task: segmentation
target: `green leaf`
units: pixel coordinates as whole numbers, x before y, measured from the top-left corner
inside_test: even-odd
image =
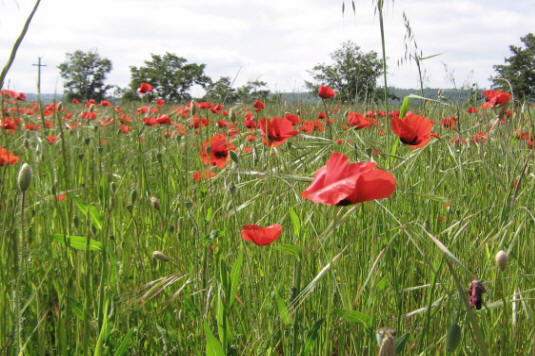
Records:
[[[93,205],[89,205],[88,210],[90,219],[95,228],[99,230],[102,230],[103,224],[103,217],[100,213],[98,209]]]
[[[52,237],[56,240],[64,243],[68,246],[79,250],[86,251],[87,247],[88,238],[83,236],[79,236],[59,234],[53,234]],[[102,242],[90,239],[89,240],[89,251],[102,251]]]
[[[211,330],[207,322],[206,321],[204,325],[206,337],[206,355],[209,356],[225,356],[225,353],[222,346],[218,340],[214,335]]]
[[[211,207],[209,207],[205,217],[205,220],[208,222],[210,222],[212,219],[213,212],[213,208]]]
[[[404,117],[408,111],[408,108],[411,96],[409,95],[410,96],[406,96],[403,101],[400,109],[400,113],[399,116],[401,119],[404,118]]]
[[[78,197],[74,197],[75,202],[77,206],[84,216],[87,216],[88,212],[88,205],[83,201],[79,198]]]
[[[355,323],[362,323],[366,328],[371,329],[372,329],[372,318],[368,315],[362,312],[343,309],[339,310],[338,311],[339,315],[348,321]]]
[[[76,316],[77,318],[81,320],[85,320],[84,312],[83,311],[83,305],[77,300],[73,298],[69,297],[68,298],[68,302],[70,307],[72,311]]]
[[[289,213],[291,220],[293,228],[294,234],[295,236],[299,236],[301,231],[301,225],[300,218],[292,207],[289,207]]]
[[[104,306],[104,314],[103,312],[104,317],[103,321],[97,341],[95,347],[94,356],[100,356],[102,355],[102,351],[103,345],[105,341],[109,335],[108,330],[108,313],[110,301],[108,298]]]
[[[408,340],[410,336],[410,333],[405,333],[405,334],[395,340],[396,344],[396,354],[401,354],[403,351]]]
[[[279,244],[281,245],[273,246],[273,249],[279,250],[288,254],[297,257],[299,260],[302,254],[302,250],[300,247],[290,244]]]
[[[278,295],[277,296],[277,304],[279,311],[281,319],[286,326],[287,324],[287,326],[291,324],[291,320],[289,312],[287,307],[282,298]]]
[[[318,319],[314,324],[310,331],[307,333],[308,335],[305,342],[305,348],[304,355],[308,355],[311,353],[314,343],[317,339],[318,333],[319,328],[320,328],[324,321],[324,319]]]
[[[114,356],[122,356],[126,354],[128,350],[128,349],[132,342],[132,338],[135,332],[135,328],[133,328],[129,330],[129,331],[125,336],[114,354]]]
[[[236,299],[239,283],[241,271],[241,269],[243,261],[243,250],[241,250],[238,258],[235,262],[232,268],[231,275],[231,287],[229,305],[231,306],[235,299]]]

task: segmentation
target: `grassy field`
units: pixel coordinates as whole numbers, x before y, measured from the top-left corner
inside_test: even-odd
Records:
[[[409,109],[434,121],[435,136],[422,148],[409,148],[391,129],[391,118],[378,112],[385,109],[371,103],[351,107],[327,99],[328,118],[317,119],[324,106],[291,107],[279,102],[267,102],[264,110],[257,112],[251,104],[222,109],[217,113],[196,106],[197,119],[208,118],[212,123],[197,129],[190,108],[150,102],[124,105],[121,113],[116,106],[69,104],[47,107],[41,120],[37,106],[14,100],[5,94],[0,139],[5,164],[0,169],[0,355],[42,355],[375,355],[379,353],[378,335],[385,334],[380,344],[395,338],[400,355],[532,355],[535,349],[535,176],[532,150],[524,132],[533,132],[534,107],[528,104],[489,107],[471,115],[463,105],[412,100]],[[343,206],[320,205],[301,196],[333,152],[345,153],[351,162],[376,161],[379,168],[394,175],[397,190],[388,198]],[[300,111],[299,134],[277,147],[270,147],[262,141],[262,129],[245,127],[247,114],[258,124],[261,117],[279,117]],[[224,157],[224,167],[209,167],[201,158],[202,143],[221,132],[237,148]],[[261,246],[241,238],[244,225],[282,225],[282,235],[273,243]],[[484,287],[481,309],[470,306],[469,286],[478,279]],[[367,113],[371,126],[358,130],[348,124],[348,111]],[[28,176],[17,177],[24,162],[33,172],[28,189],[23,193],[17,184],[28,184]],[[508,263],[501,270],[494,258],[501,249],[508,254]],[[194,173],[210,169],[214,178],[194,180]],[[6,120],[14,120],[15,131],[7,128]],[[235,124],[219,128],[218,119]],[[441,122],[455,115],[457,121]]]

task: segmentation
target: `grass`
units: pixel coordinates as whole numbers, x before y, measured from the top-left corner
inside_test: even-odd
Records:
[[[381,126],[358,130],[343,130],[347,110],[364,112],[376,106],[339,107],[328,101],[334,125],[324,131],[302,133],[274,150],[264,145],[258,130],[256,142],[245,142],[244,109],[235,107],[240,134],[231,138],[239,154],[211,180],[198,182],[193,179],[194,171],[206,168],[199,158],[199,145],[215,133],[228,131],[214,125],[222,116],[202,110],[198,113],[214,122],[197,133],[189,126],[184,136],[163,137],[169,126],[144,126],[133,105],[122,107],[134,120],[130,134],[118,133],[118,113],[111,107],[97,107],[97,121],[77,118],[84,106],[68,105],[45,118],[56,123],[51,129],[0,131],[0,145],[20,157],[21,163],[0,167],[0,311],[0,354],[59,354],[207,354],[377,355],[376,331],[385,325],[395,329],[404,354],[446,354],[446,336],[453,323],[460,325],[462,338],[456,354],[528,354],[534,350],[534,326],[535,232],[533,150],[515,136],[515,129],[530,130],[533,106],[515,107],[516,114],[490,132],[488,128],[496,114],[491,108],[469,116],[463,106],[459,119],[466,145],[449,143],[460,133],[434,125],[442,140],[434,139],[421,150],[398,144],[386,118],[377,118]],[[300,195],[333,151],[346,153],[353,162],[373,160],[396,177],[397,189],[391,198],[345,207],[322,206],[303,199]],[[274,244],[259,247],[240,238],[242,227],[249,224],[268,225],[282,224],[283,234]],[[411,109],[436,121],[457,114],[457,108],[436,103],[426,104],[424,112],[413,102]],[[487,291],[481,311],[467,306],[468,288],[473,279],[481,279]],[[22,161],[32,166],[34,176],[22,209],[22,197],[17,188],[17,173]],[[296,109],[277,102],[267,104],[265,117],[279,116]],[[495,263],[494,255],[503,248],[511,258],[503,272]],[[169,104],[159,110],[172,116],[173,122],[188,126],[189,118],[181,118]],[[315,119],[322,106],[301,107],[302,119]],[[486,143],[474,144],[468,139],[481,130],[490,134]],[[71,131],[63,122],[69,112],[81,126]],[[18,115],[24,122],[39,122],[38,115]],[[61,135],[58,143],[47,144],[47,134]],[[106,116],[114,119],[111,127],[98,126]],[[18,278],[21,282],[18,306],[14,293]],[[169,260],[153,258],[153,251],[161,251]],[[253,148],[251,154],[240,153],[245,144]],[[5,102],[5,108],[29,106]],[[15,327],[21,322],[19,344]],[[65,194],[63,202],[53,198]],[[159,200],[157,210],[151,198]]]

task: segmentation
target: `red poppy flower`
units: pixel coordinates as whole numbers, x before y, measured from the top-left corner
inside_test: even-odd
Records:
[[[503,106],[504,105],[512,98],[511,94],[502,90],[492,91],[494,90],[489,90],[484,92],[485,97],[487,98],[487,102],[483,104],[486,107],[492,107],[498,104]]]
[[[324,119],[328,116],[323,112],[320,112],[318,115],[318,119]]]
[[[299,124],[301,120],[299,116],[294,114],[287,113],[285,116],[285,118],[289,120],[294,126]]]
[[[390,173],[380,169],[376,169],[377,163],[373,162],[353,163],[349,163],[349,158],[341,153],[333,152],[326,164],[317,171],[314,179],[310,186],[301,194],[305,198],[326,205],[337,205],[341,206],[353,204],[361,202],[390,197],[396,189],[396,182],[394,177]]]
[[[417,115],[412,112],[408,112],[406,116],[402,119],[395,117],[391,120],[391,130],[400,137],[401,142],[410,145],[411,148],[422,148],[428,143],[432,136],[431,133],[434,124],[430,119]]]
[[[265,109],[265,105],[262,101],[258,99],[254,104],[253,106],[254,106],[257,112],[261,111]]]
[[[15,100],[22,101],[26,101],[27,97],[25,93],[21,92],[16,95]]]
[[[130,126],[126,125],[121,125],[119,128],[120,131],[124,133],[127,133],[133,130],[132,129]]]
[[[486,133],[482,132],[478,132],[471,138],[471,142],[475,144],[480,144],[486,142],[488,136]]]
[[[230,157],[229,150],[236,150],[232,143],[225,134],[215,134],[211,139],[207,140],[203,143],[203,148],[201,152],[201,157],[204,163],[208,165],[215,166],[220,168],[224,168],[230,161]],[[210,152],[208,152],[208,147],[210,147]]]
[[[209,170],[205,170],[199,171],[199,170],[195,172],[193,176],[194,180],[199,181],[203,180],[202,181],[211,179],[211,178],[215,177],[215,173],[213,171]]]
[[[156,120],[158,124],[165,124],[170,125],[171,123],[171,119],[169,115],[165,114],[160,114]]]
[[[261,123],[262,134],[263,138],[263,142],[270,147],[276,147],[281,145],[287,141],[291,137],[299,135],[299,130],[295,130],[292,124],[287,118],[274,117],[268,120],[266,118],[262,118]]]
[[[162,106],[167,102],[163,99],[157,99],[155,102],[157,106]]]
[[[55,144],[57,140],[59,137],[60,136],[49,135],[48,138],[48,143],[52,145],[53,144]]]
[[[471,114],[480,112],[478,111],[480,110],[476,107],[470,107],[466,110]]]
[[[20,158],[13,153],[7,151],[7,150],[0,146],[0,166],[11,165],[15,164],[19,162]]]
[[[111,106],[111,102],[107,100],[101,100],[101,101],[100,105],[106,107],[107,107]]]
[[[153,87],[152,85],[148,83],[142,82],[139,87],[137,91],[141,95],[148,93],[153,92]]]
[[[365,128],[371,125],[373,125],[372,124],[369,118],[359,113],[350,111],[348,114],[348,118],[347,119],[349,124],[357,130]]]
[[[143,123],[148,126],[152,126],[158,124],[158,122],[156,118],[150,117],[146,117],[143,119]]]
[[[76,98],[73,98],[72,103],[75,104],[80,104],[80,100]]]
[[[258,245],[261,246],[273,243],[279,238],[282,233],[282,226],[278,224],[274,224],[264,228],[260,226],[256,225],[244,225],[241,234],[243,239],[253,242]]]
[[[320,86],[318,93],[321,98],[326,99],[331,98],[337,95],[337,93],[331,88],[327,86]]]
[[[444,128],[449,128],[453,130],[457,129],[456,128],[456,122],[459,120],[453,116],[452,116],[449,118],[442,119],[442,124]]]

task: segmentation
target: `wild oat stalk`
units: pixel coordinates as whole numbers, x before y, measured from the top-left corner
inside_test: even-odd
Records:
[[[33,9],[27,19],[21,33],[15,42],[12,48],[8,61],[4,67],[0,75],[0,89],[4,88],[3,87],[4,81],[11,66],[15,58],[18,49],[20,45],[26,34],[30,24],[33,17],[36,12],[41,0],[37,0],[35,4]]]

